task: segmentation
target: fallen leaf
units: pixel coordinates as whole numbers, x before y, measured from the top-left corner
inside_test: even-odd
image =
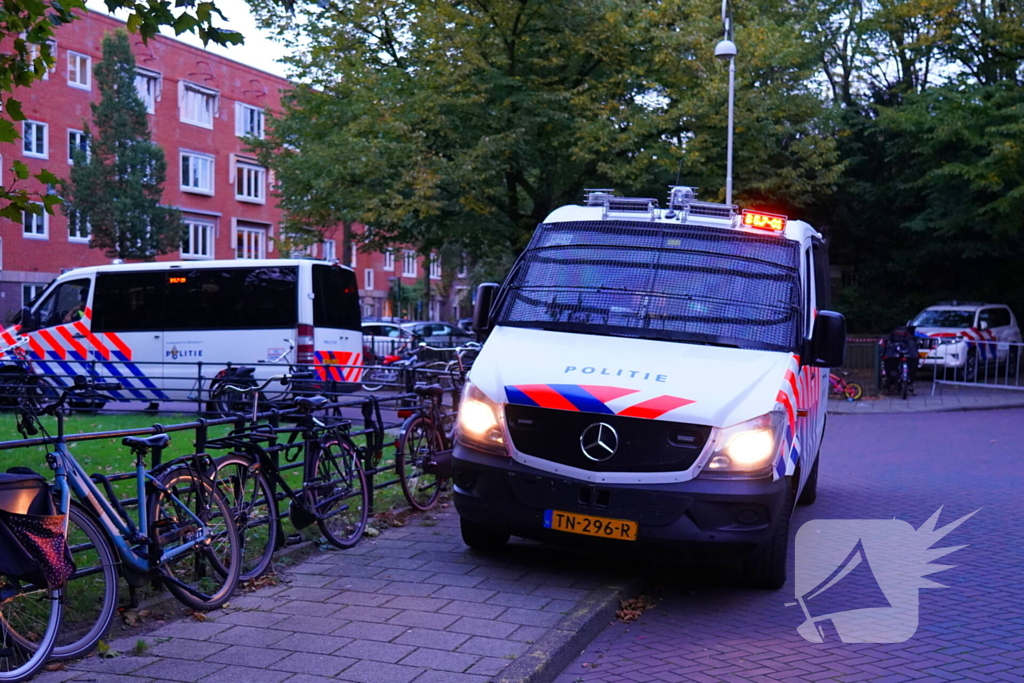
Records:
[[[616,617],[622,622],[627,623],[634,621],[640,617],[644,612],[658,605],[651,597],[641,595],[630,599],[621,601],[619,609],[616,613]]]

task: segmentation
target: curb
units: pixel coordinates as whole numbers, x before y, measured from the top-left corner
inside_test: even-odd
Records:
[[[533,647],[506,667],[493,679],[493,683],[551,683],[603,629],[614,617],[621,600],[638,595],[643,584],[638,578],[627,578],[620,583],[601,587],[585,598]]]
[[[971,405],[945,406],[916,410],[876,410],[872,409],[858,410],[854,409],[844,410],[828,409],[827,413],[831,415],[899,415],[933,413],[963,412],[997,410],[1008,410],[1024,408],[1024,401],[1005,404],[991,405]]]

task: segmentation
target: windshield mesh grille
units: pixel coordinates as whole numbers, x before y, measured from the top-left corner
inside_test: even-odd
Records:
[[[510,276],[499,301],[498,322],[566,330],[684,340],[729,343],[745,346],[791,349],[797,337],[799,318],[798,244],[793,241],[714,228],[606,221],[542,224]]]

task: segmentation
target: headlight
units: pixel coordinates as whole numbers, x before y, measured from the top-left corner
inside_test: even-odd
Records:
[[[465,384],[458,412],[457,431],[457,438],[463,444],[498,455],[508,455],[508,449],[505,441],[501,406],[490,399],[468,380]]]
[[[745,477],[753,478],[766,476],[771,473],[783,434],[786,421],[786,411],[780,404],[772,412],[721,430],[716,441],[715,449],[700,475],[708,478],[719,477],[726,478]]]

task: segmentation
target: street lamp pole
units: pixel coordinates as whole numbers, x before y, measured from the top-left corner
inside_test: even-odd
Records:
[[[728,15],[728,0],[722,0],[722,17],[724,33],[724,38],[716,45],[715,52],[716,58],[729,61],[728,94],[727,152],[726,189],[725,204],[732,205],[733,151],[735,64],[735,58],[737,54],[737,49],[735,44],[731,39],[732,28],[731,19]]]

